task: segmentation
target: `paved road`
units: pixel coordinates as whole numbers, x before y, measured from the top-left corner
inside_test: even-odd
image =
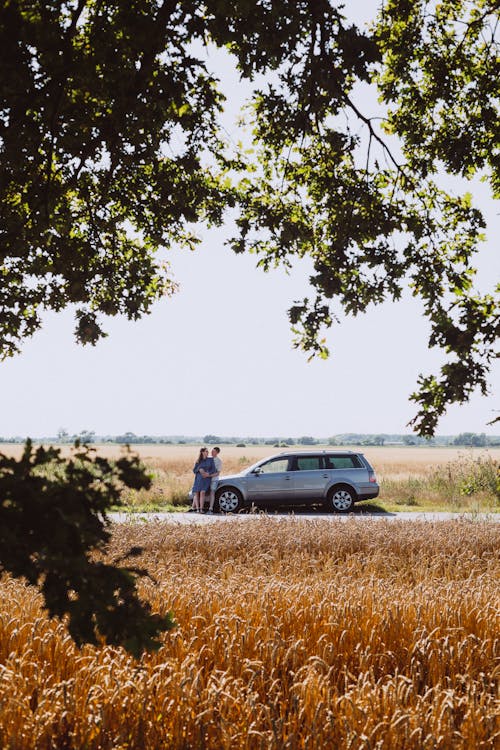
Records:
[[[401,512],[397,513],[381,512],[367,512],[356,509],[354,513],[345,515],[316,512],[294,512],[244,513],[233,515],[216,514],[212,515],[182,512],[136,513],[132,514],[122,513],[109,513],[111,520],[115,522],[122,522],[135,521],[139,522],[150,521],[164,521],[175,524],[196,524],[229,523],[238,520],[252,522],[264,517],[282,520],[291,520],[296,519],[334,522],[355,519],[359,521],[376,519],[377,520],[400,521],[427,521],[431,522],[458,519],[474,522],[500,522],[500,514],[468,513],[436,512]]]

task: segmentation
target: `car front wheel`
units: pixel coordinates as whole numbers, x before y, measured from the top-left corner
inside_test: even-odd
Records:
[[[240,492],[233,488],[222,488],[216,491],[216,497],[220,511],[224,513],[233,513],[239,511],[242,507],[242,496]]]
[[[352,490],[346,486],[333,487],[328,496],[329,506],[335,512],[349,512],[354,508],[355,496]]]

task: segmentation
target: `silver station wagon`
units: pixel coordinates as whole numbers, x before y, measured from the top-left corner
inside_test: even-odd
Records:
[[[379,489],[374,470],[363,454],[357,452],[333,451],[286,452],[264,459],[238,474],[221,477],[216,490],[216,501],[221,512],[235,512],[252,505],[258,506],[320,504],[334,512],[350,512],[355,502],[379,496]]]

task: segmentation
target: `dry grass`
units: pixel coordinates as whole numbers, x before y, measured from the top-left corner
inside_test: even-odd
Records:
[[[364,446],[359,448],[348,446],[338,450],[361,450],[381,475],[402,476],[425,473],[431,468],[452,462],[465,453],[475,457],[488,455],[500,462],[500,448],[495,447],[487,449],[479,448],[466,449],[457,447],[418,447],[388,446],[384,447]],[[200,446],[178,445],[135,445],[131,447],[149,464],[155,462],[184,471],[191,469],[197,457]],[[261,445],[257,446],[249,445],[243,448],[222,445],[221,456],[224,460],[224,472],[229,472],[242,463],[248,465],[272,454],[281,452],[287,449]],[[119,445],[104,444],[96,446],[100,454],[109,458],[119,456],[121,449]],[[0,444],[0,452],[19,457],[24,447],[19,444]],[[332,450],[331,446],[291,446],[300,450],[325,449]],[[69,453],[69,446],[63,446],[63,453]]]
[[[380,502],[387,510],[433,509],[494,511],[498,504],[495,492],[479,483],[469,492],[471,485],[469,479],[477,475],[478,469],[488,469],[489,473],[495,475],[500,464],[500,448],[479,449],[410,447],[364,447],[359,448],[375,468],[381,488]],[[147,491],[129,491],[124,499],[131,509],[159,509],[165,506],[185,506],[193,480],[192,470],[200,447],[179,445],[139,445],[132,448],[140,455],[153,476],[153,487]],[[259,460],[282,450],[268,446],[247,446],[243,448],[222,445],[223,474],[237,473]],[[109,458],[120,456],[121,446],[109,445],[96,446],[99,453]],[[20,456],[22,449],[21,445],[0,445],[0,452]],[[63,453],[69,453],[69,447],[63,447]],[[330,447],[317,445],[318,450]]]
[[[380,498],[382,506],[389,510],[410,509],[482,510],[493,511],[498,504],[495,489],[497,468],[500,464],[500,449],[481,449],[467,450],[455,448],[437,448],[361,447],[362,451],[376,470],[381,488]],[[129,507],[158,508],[166,504],[182,506],[187,504],[187,496],[193,480],[192,467],[199,451],[191,446],[139,446],[138,451],[153,474],[153,485],[150,491],[129,492],[125,499]],[[280,451],[268,446],[250,446],[243,448],[223,445],[221,455],[223,462],[223,474],[237,473],[262,458]],[[476,482],[477,486],[470,481],[481,473],[490,477],[490,482]],[[102,446],[98,449],[112,456],[117,455],[117,447]]]
[[[7,578],[0,585],[0,747],[18,750],[188,748],[266,749],[271,748],[401,748],[418,750],[492,748],[500,741],[498,687],[500,646],[499,581],[500,524],[462,521],[432,524],[353,520],[326,523],[260,517],[201,526],[141,525],[116,526],[110,556],[118,556],[131,545],[142,544],[145,550],[140,561],[158,581],[144,583],[143,594],[158,612],[173,609],[179,626],[166,636],[161,651],[136,662],[119,649],[86,647],[79,652],[70,641],[62,624],[46,620],[35,591]]]

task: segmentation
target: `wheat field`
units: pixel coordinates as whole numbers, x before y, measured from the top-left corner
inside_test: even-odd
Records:
[[[500,655],[500,524],[473,520],[408,524],[355,518],[330,522],[259,517],[208,526],[134,523],[115,527],[108,557],[115,560],[134,544],[144,547],[138,562],[152,575],[141,584],[141,592],[157,612],[173,611],[178,627],[164,636],[162,649],[137,661],[118,648],[75,647],[61,622],[47,620],[36,591],[4,575],[0,585],[0,747],[12,750],[190,748],[238,749],[369,748],[405,749],[494,748],[500,745],[499,697]]]
[[[324,445],[315,446],[292,446],[295,450],[361,450],[375,468],[379,474],[395,476],[426,472],[431,468],[453,462],[464,455],[478,456],[490,456],[500,463],[500,447],[480,448],[448,447],[382,446],[357,446],[335,447]],[[138,444],[132,446],[133,451],[139,454],[147,464],[162,463],[181,471],[190,470],[197,459],[201,445]],[[232,445],[222,445],[220,457],[224,459],[224,473],[231,473],[239,467],[243,468],[263,458],[287,450],[267,445],[247,445],[243,448]],[[109,458],[120,456],[121,446],[114,444],[99,444],[95,446],[99,454]],[[18,457],[22,454],[23,444],[6,443],[0,445],[0,453]],[[63,455],[68,455],[71,446],[61,446]]]
[[[379,503],[387,510],[439,510],[496,512],[500,500],[500,487],[497,474],[500,463],[500,448],[474,449],[443,447],[364,446],[360,448],[375,469],[381,489]],[[134,445],[133,450],[139,454],[153,477],[151,490],[132,491],[125,493],[124,500],[129,509],[153,510],[186,506],[193,479],[192,469],[201,446],[175,445]],[[223,445],[221,455],[223,462],[223,474],[237,473],[259,460],[282,450],[271,446],[247,446],[243,448]],[[119,445],[103,444],[94,447],[99,454],[112,459],[119,456],[122,449]],[[17,457],[21,455],[23,445],[0,445],[0,452]],[[70,452],[70,446],[63,446],[63,456]],[[315,446],[319,451],[329,446]]]

